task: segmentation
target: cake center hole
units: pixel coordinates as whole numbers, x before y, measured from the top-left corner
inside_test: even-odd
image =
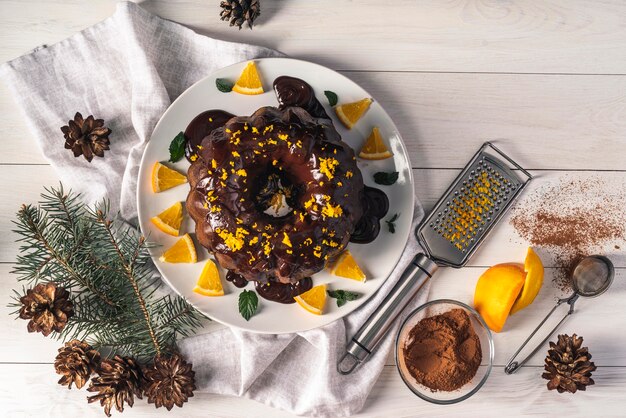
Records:
[[[293,209],[289,204],[293,199],[294,188],[286,181],[286,179],[277,173],[273,172],[268,174],[265,178],[261,180],[259,190],[256,197],[257,203],[263,212],[271,216],[278,218],[288,215]]]

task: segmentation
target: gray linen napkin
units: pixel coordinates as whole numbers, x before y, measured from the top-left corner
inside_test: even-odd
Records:
[[[136,221],[136,183],[139,163],[145,146],[158,120],[173,100],[195,82],[221,67],[253,58],[282,55],[275,51],[255,46],[225,42],[199,35],[184,27],[152,15],[133,3],[121,2],[112,17],[55,45],[41,47],[32,53],[1,65],[0,74],[9,87],[43,153],[65,185],[82,194],[89,204],[107,196],[114,210],[119,209],[124,220]],[[180,349],[193,364],[199,391],[244,396],[294,413],[319,416],[351,415],[361,409],[384,364],[393,342],[394,329],[367,362],[350,376],[341,376],[336,371],[337,360],[343,353],[347,337],[354,333],[393,285],[418,248],[413,234],[396,269],[371,301],[344,319],[318,329],[297,334],[261,335],[228,328],[180,341]],[[111,150],[90,164],[63,148],[63,138],[59,129],[77,110],[104,119],[113,132]],[[425,301],[429,292],[426,288],[410,305],[415,306]],[[421,206],[416,202],[414,224],[424,216]]]

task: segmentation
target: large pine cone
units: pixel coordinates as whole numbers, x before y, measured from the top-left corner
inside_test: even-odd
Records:
[[[52,331],[61,332],[65,326],[69,318],[73,316],[74,312],[72,303],[69,299],[69,292],[62,287],[58,287],[53,282],[48,283],[41,283],[37,285],[32,289],[27,290],[26,294],[19,299],[22,305],[18,316],[22,319],[30,319],[27,328],[29,332],[41,332],[44,336],[48,336]]]
[[[221,2],[220,6],[222,10],[220,14],[222,20],[230,20],[230,26],[238,26],[240,30],[246,21],[251,30],[255,19],[260,16],[260,4],[259,0],[226,0]]]
[[[88,343],[74,339],[68,342],[58,350],[58,354],[55,359],[55,369],[57,373],[63,375],[58,383],[71,389],[73,383],[79,390],[83,387],[100,364],[100,356],[99,352],[91,347]]]
[[[113,406],[121,413],[124,409],[124,403],[132,407],[134,403],[134,397],[142,399],[142,391],[143,377],[140,367],[134,359],[127,357],[121,357],[116,355],[111,359],[106,359],[102,361],[98,370],[98,376],[93,378],[88,389],[89,392],[97,392],[97,394],[87,398],[89,403],[100,401],[101,406],[103,406],[105,414],[109,417],[111,416],[110,411]]]
[[[112,131],[106,127],[105,128],[103,119],[96,119],[91,115],[84,119],[78,111],[72,120],[68,120],[68,125],[61,127],[65,140],[65,148],[73,151],[75,157],[82,155],[90,162],[92,161],[94,154],[100,157],[104,157],[104,151],[109,149],[110,141],[108,137]]]
[[[195,373],[192,369],[192,365],[188,363],[178,354],[173,354],[170,356],[156,356],[153,363],[144,369],[145,384],[144,382],[144,391],[149,403],[154,403],[156,408],[164,406],[168,411],[172,409],[174,405],[182,407],[183,403],[187,402],[189,397],[193,397],[193,392],[196,388],[194,380]]]
[[[557,343],[550,342],[550,348],[547,356],[545,360],[545,371],[541,376],[548,380],[547,386],[550,391],[556,389],[559,393],[568,392],[574,393],[578,390],[586,391],[586,386],[591,385],[595,383],[591,376],[596,367],[594,363],[590,361],[592,357],[587,347],[581,347],[583,338],[573,334],[571,337],[567,335],[559,335]]]

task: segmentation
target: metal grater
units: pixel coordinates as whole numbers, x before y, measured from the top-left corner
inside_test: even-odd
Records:
[[[532,178],[530,174],[492,144],[487,141],[477,152],[437,203],[431,212],[416,229],[417,240],[424,249],[424,253],[417,254],[402,274],[398,282],[347,345],[346,352],[339,362],[337,368],[340,374],[349,374],[363,361],[369,356],[408,303],[434,274],[439,266],[462,267],[468,260],[491,230]]]
[[[532,176],[488,141],[477,152],[417,229],[417,239],[432,260],[438,264],[458,268],[464,265],[525,186]]]

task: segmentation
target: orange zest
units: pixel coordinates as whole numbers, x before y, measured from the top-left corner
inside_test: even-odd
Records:
[[[326,302],[326,291],[327,287],[326,284],[316,286],[294,298],[297,303],[306,310],[314,314],[318,315],[322,315]]]
[[[256,65],[253,61],[249,61],[246,66],[242,72],[239,78],[234,85],[232,90],[238,93],[246,95],[255,95],[264,93],[264,90],[262,84]]]
[[[197,255],[193,241],[188,233],[186,234],[178,240],[174,245],[164,252],[162,256],[158,259],[163,262],[174,263],[193,263],[197,262]]]
[[[208,260],[204,267],[193,291],[204,296],[224,296],[224,290],[220,278],[219,272],[216,263],[212,260]]]
[[[358,265],[349,250],[345,249],[329,267],[330,274],[337,276],[362,282],[366,282],[366,276],[365,274]]]
[[[335,111],[337,116],[342,123],[350,130],[365,113],[369,108],[373,99],[367,98],[354,102],[335,106]]]
[[[151,222],[161,231],[172,236],[179,236],[180,228],[183,218],[183,208],[181,202],[177,202],[156,216],[151,218]]]
[[[369,160],[380,160],[388,158],[394,155],[390,152],[385,144],[379,129],[376,127],[374,127],[370,135],[361,149],[358,157]]]
[[[153,167],[152,172],[152,190],[156,193],[164,191],[187,182],[187,177],[184,175],[158,162],[156,162]]]

